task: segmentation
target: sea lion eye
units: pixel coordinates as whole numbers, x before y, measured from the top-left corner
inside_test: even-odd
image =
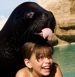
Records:
[[[29,18],[32,18],[34,14],[34,12],[30,12],[26,14],[28,15],[25,17]]]

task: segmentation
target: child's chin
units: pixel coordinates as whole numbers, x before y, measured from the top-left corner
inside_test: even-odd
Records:
[[[45,73],[42,75],[47,76],[51,75],[49,74],[51,73]]]

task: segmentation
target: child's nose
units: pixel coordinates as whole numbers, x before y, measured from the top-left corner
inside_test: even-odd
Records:
[[[45,61],[46,63],[50,63],[50,59],[46,58],[45,57]]]

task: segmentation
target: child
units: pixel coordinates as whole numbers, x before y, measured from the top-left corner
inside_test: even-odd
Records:
[[[43,43],[42,41],[42,43],[28,42],[24,44],[22,48],[22,53],[25,65],[27,66],[21,69],[16,73],[16,77],[62,77],[62,74],[60,69],[58,65],[59,64],[54,63],[52,58],[53,52],[53,48],[49,43],[45,42]]]

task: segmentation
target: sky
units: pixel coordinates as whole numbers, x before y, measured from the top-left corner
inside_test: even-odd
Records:
[[[24,2],[30,1],[35,2],[37,1],[35,0],[0,0],[0,20],[5,19],[3,18],[8,18],[14,9],[20,4]]]

